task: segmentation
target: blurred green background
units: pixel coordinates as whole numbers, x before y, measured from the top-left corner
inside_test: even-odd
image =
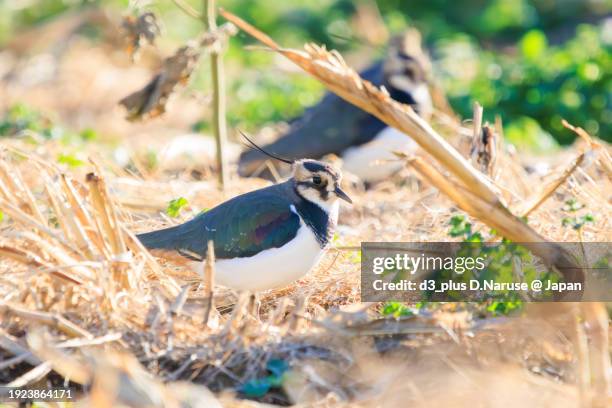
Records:
[[[562,118],[608,141],[612,141],[612,53],[612,0],[444,0],[412,1],[390,0],[369,1],[327,0],[219,0],[219,5],[241,16],[287,46],[300,47],[305,41],[314,41],[350,54],[355,52],[364,60],[361,67],[384,54],[381,47],[367,44],[364,27],[352,23],[360,7],[377,5],[385,25],[392,34],[408,26],[416,26],[421,31],[435,66],[434,75],[445,90],[453,108],[464,118],[471,118],[472,101],[479,101],[485,107],[485,119],[492,121],[496,113],[502,116],[507,138],[516,144],[540,148],[549,148],[553,139],[562,144],[570,144],[575,135],[561,127]],[[266,124],[290,119],[318,99],[324,91],[316,81],[299,72],[283,72],[280,76],[273,54],[260,51],[244,52],[243,46],[254,42],[247,36],[241,33],[232,40],[226,58],[229,103],[228,112],[229,125],[254,130]],[[25,28],[46,21],[63,12],[80,7],[98,6],[111,8],[126,14],[137,2],[113,0],[102,1],[66,0],[19,1],[0,0],[0,45]],[[139,2],[160,15],[164,28],[164,52],[169,54],[173,48],[197,34],[202,24],[185,15],[170,0]],[[203,64],[191,86],[207,90],[208,64]],[[201,1],[184,0],[199,9]],[[208,127],[206,120],[194,126]]]

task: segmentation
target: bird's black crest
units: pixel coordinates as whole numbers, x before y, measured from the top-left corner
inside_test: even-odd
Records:
[[[254,148],[267,156],[285,163],[292,165],[294,161],[282,158],[266,151],[253,142],[245,133],[240,130],[239,129],[240,134],[249,142],[250,146],[248,147],[253,148]]]
[[[322,171],[329,172],[328,167],[323,164],[319,162],[313,161],[304,161],[303,164],[304,168],[312,172],[317,172]]]

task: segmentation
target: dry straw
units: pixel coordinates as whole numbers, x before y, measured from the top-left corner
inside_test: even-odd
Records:
[[[273,390],[264,399],[271,403],[300,403],[304,406],[361,406],[410,404],[416,406],[473,405],[508,395],[517,403],[561,404],[577,398],[572,382],[573,350],[549,318],[474,320],[451,304],[437,312],[397,319],[382,318],[374,305],[359,304],[358,266],[345,250],[324,263],[314,275],[289,287],[261,295],[262,312],[254,315],[252,298],[246,293],[237,297],[218,287],[213,294],[214,271],[210,260],[206,281],[153,259],[134,236],[134,231],[158,227],[162,221],[141,218],[151,208],[146,191],[158,201],[163,184],[130,180],[142,203],[123,208],[121,204],[130,200],[117,188],[120,180],[104,175],[104,167],[93,163],[88,177],[65,173],[48,158],[12,148],[0,151],[0,208],[7,220],[0,225],[0,380],[21,385],[42,381],[58,385],[68,378],[93,390],[82,406],[101,407],[128,405],[122,396],[133,396],[130,406],[152,406],[152,397],[168,406],[178,406],[192,396],[205,400],[204,407],[254,405],[237,400],[231,392],[213,396],[203,387],[173,382],[181,379],[192,380],[217,390],[235,390],[252,379],[267,377],[266,362],[278,358],[290,364],[283,391]],[[582,197],[594,211],[609,208],[605,191],[610,184],[610,162],[608,150],[583,133],[588,152],[573,155],[569,160],[594,161],[601,166],[584,170],[576,163],[557,174],[542,192],[533,192],[536,176],[526,176],[520,161],[505,152],[498,156],[496,167],[510,168],[513,173],[493,177],[494,182],[476,170],[426,123],[405,106],[392,102],[386,93],[361,80],[336,53],[309,45],[305,51],[278,50],[303,66],[335,92],[410,134],[455,177],[449,178],[441,170],[420,158],[403,158],[429,183],[410,186],[383,185],[364,194],[354,190],[355,210],[343,214],[353,242],[370,238],[425,237],[434,239],[446,236],[445,219],[454,210],[427,186],[431,183],[456,200],[457,205],[507,234],[539,240],[544,235],[567,240],[554,208],[561,193]],[[580,354],[582,387],[588,392],[589,372],[605,372],[605,322],[597,303],[580,312],[591,325],[590,357]],[[529,211],[541,235],[517,221],[501,202],[511,202],[519,215]],[[237,180],[232,195],[260,186],[254,181]],[[518,193],[507,186],[509,181],[518,183],[532,205],[524,207]],[[216,205],[223,197],[213,189],[206,192],[205,206]],[[591,237],[607,237],[604,221],[588,231]],[[36,152],[54,157],[52,143],[40,147]],[[587,335],[576,325],[576,337],[583,345]],[[448,386],[446,395],[439,393],[441,382]],[[504,200],[498,198],[499,191],[509,194]],[[573,318],[578,307],[566,311]]]

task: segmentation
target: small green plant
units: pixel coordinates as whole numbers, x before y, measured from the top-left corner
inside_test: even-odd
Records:
[[[170,201],[166,209],[166,214],[171,217],[175,218],[179,216],[183,208],[189,205],[188,200],[183,197],[179,197]]]
[[[591,213],[587,213],[579,216],[577,215],[567,216],[562,219],[562,226],[566,227],[570,226],[575,230],[581,232],[582,229],[586,224],[595,222],[595,218]],[[584,205],[580,203],[574,198],[569,198],[571,199],[566,200],[563,211],[570,214],[574,214],[585,207]]]
[[[340,236],[336,231],[333,235],[332,242],[334,244],[338,244],[340,240]]]
[[[267,376],[250,380],[239,387],[239,391],[247,397],[255,398],[262,397],[269,392],[270,389],[280,387],[283,382],[285,372],[289,369],[289,365],[285,360],[279,359],[270,359],[266,365],[266,369],[269,373]]]
[[[584,205],[579,202],[574,198],[569,198],[571,199],[566,200],[564,205],[563,210],[567,212],[575,212],[585,207],[584,206]]]
[[[72,168],[75,168],[81,166],[85,164],[85,162],[79,159],[73,154],[67,154],[61,153],[63,154],[59,154],[57,158],[57,162],[61,164],[64,164]]]
[[[581,230],[586,224],[595,222],[595,217],[591,214],[585,214],[585,215],[574,217],[564,217],[562,220],[562,226],[571,226],[575,230]]]
[[[386,302],[381,310],[381,314],[386,317],[393,317],[397,319],[401,317],[413,316],[414,312],[407,306],[400,302]]]
[[[473,226],[464,215],[454,215],[449,222],[449,236],[462,239],[463,244],[455,255],[457,257],[474,257],[483,256],[487,259],[485,269],[467,271],[461,275],[457,275],[453,271],[442,269],[434,272],[433,279],[440,282],[451,280],[469,285],[471,280],[476,280],[480,282],[491,281],[498,283],[508,283],[515,282],[517,278],[515,270],[516,263],[521,266],[520,279],[529,284],[536,278],[554,280],[558,278],[549,272],[538,274],[533,263],[533,256],[527,249],[506,239],[502,239],[500,243],[489,245],[485,243],[486,239],[480,232],[474,232]],[[483,293],[482,301],[487,312],[493,315],[508,314],[520,310],[523,305],[523,300],[517,291],[505,290],[497,290],[489,293]],[[464,298],[464,293],[450,290],[445,294],[458,300]],[[432,300],[435,293],[425,293],[425,300]],[[489,235],[493,237],[499,234],[492,229]]]
[[[513,312],[522,310],[523,305],[523,301],[493,301],[488,304],[486,308],[487,312],[488,312],[494,316],[503,315],[507,315]]]
[[[98,137],[98,135],[96,131],[90,128],[87,128],[82,130],[79,134],[80,139],[87,142],[96,140]]]
[[[156,151],[152,150],[150,150],[146,152],[144,159],[144,164],[147,170],[153,170],[157,168],[159,164],[159,159]]]
[[[41,135],[44,139],[55,139],[63,136],[63,132],[60,127],[55,126],[51,120],[39,112],[30,108],[24,104],[15,104],[9,108],[0,120],[0,137],[4,136],[9,137],[16,136],[28,131]]]
[[[464,215],[456,215],[451,218],[449,223],[451,227],[450,226],[449,235],[452,237],[463,237],[465,242],[482,242],[483,238],[480,232],[472,232],[472,224],[468,222]]]

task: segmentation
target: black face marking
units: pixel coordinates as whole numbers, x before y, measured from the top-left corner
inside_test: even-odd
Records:
[[[319,206],[303,198],[298,194],[300,200],[294,205],[297,211],[304,221],[311,229],[315,235],[316,238],[322,248],[328,244],[332,236],[335,225],[331,220],[328,214]]]
[[[315,190],[319,192],[320,197],[325,201],[327,201],[330,192],[327,190],[327,186],[328,182],[324,179],[321,180],[319,184],[315,183],[314,180],[315,177],[321,177],[316,175],[308,181],[300,181],[296,182],[296,186],[304,186]]]
[[[412,56],[405,53],[405,52],[401,50],[399,51],[398,52],[398,56],[401,60],[406,61],[415,61],[415,60]]]
[[[331,174],[331,173],[328,167],[324,164],[314,161],[304,161],[303,164],[305,169],[306,169],[312,172],[326,172]]]
[[[412,106],[414,110],[418,113],[417,103],[411,93],[392,87],[390,90],[390,94],[391,98],[399,102]]]

